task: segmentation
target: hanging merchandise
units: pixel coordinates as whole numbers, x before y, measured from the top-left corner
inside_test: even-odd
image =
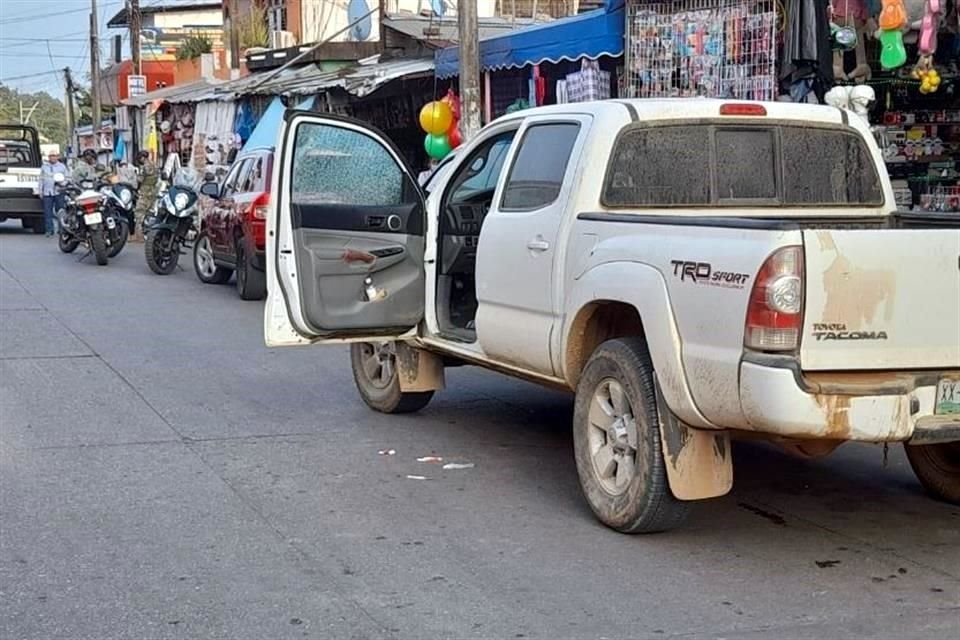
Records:
[[[429,157],[435,160],[441,160],[450,153],[452,149],[462,142],[459,130],[459,119],[454,116],[459,113],[459,104],[455,94],[451,91],[443,99],[427,103],[421,110],[419,116],[420,125],[427,134],[424,140],[424,148]]]
[[[646,3],[634,2],[628,5],[626,63],[627,70],[626,85],[627,93],[635,97],[717,97],[762,100],[773,100],[777,94],[776,59],[776,32],[777,16],[775,0],[664,0]],[[810,39],[810,31],[796,41],[806,46],[816,46],[816,38]]]
[[[902,28],[907,24],[906,11],[902,0],[882,0],[883,7],[879,17],[881,52],[880,61],[883,68],[889,70],[903,66],[906,62],[907,56],[903,41]]]
[[[446,134],[437,135],[428,133],[425,138],[424,143],[424,148],[428,156],[436,160],[440,160],[450,153],[451,146]]]
[[[933,57],[937,48],[937,32],[943,7],[942,0],[926,0],[924,15],[921,22],[918,45],[919,59],[913,71],[914,77],[921,80],[920,92],[926,94],[936,92],[939,88],[941,81],[939,73],[933,66]]]
[[[595,60],[591,60],[584,58],[581,63],[581,71],[566,75],[566,83],[567,101],[571,103],[610,99],[611,76],[609,72],[600,70],[599,63]]]
[[[425,105],[422,109],[419,116],[419,121],[422,128],[428,133],[438,135],[444,134],[449,128],[453,121],[453,113],[449,105],[442,101],[433,101]]]
[[[868,81],[873,74],[867,60],[865,46],[868,16],[865,0],[833,0],[829,11],[831,18],[831,39],[834,49],[834,59],[833,68],[836,81],[851,81],[861,84]],[[856,65],[852,71],[847,72],[844,66],[845,51],[856,51]]]

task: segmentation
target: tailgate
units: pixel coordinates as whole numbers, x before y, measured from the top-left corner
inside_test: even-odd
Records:
[[[881,228],[866,230],[808,230],[803,232],[806,264],[806,298],[801,350],[801,368],[805,370],[862,370],[939,369],[960,367],[960,229],[903,229]]]

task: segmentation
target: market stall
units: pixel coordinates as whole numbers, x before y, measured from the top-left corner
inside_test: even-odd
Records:
[[[536,24],[482,40],[479,45],[480,67],[483,74],[484,120],[488,121],[510,110],[548,104],[606,99],[619,96],[618,74],[624,49],[624,0],[608,0],[602,8],[550,22]],[[444,80],[456,77],[459,72],[459,48],[455,46],[438,51],[435,56],[437,78]]]

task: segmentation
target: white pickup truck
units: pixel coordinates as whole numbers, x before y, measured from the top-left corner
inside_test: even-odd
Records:
[[[382,134],[358,121],[291,110],[280,132],[267,241],[268,297],[265,309],[265,340],[271,346],[350,342],[353,372],[361,397],[374,409],[388,413],[419,410],[444,383],[444,366],[467,363],[576,392],[573,421],[575,457],[584,494],[599,520],[622,532],[652,532],[678,526],[692,501],[724,495],[732,486],[731,435],[763,436],[805,456],[825,455],[844,442],[903,442],[918,479],[935,496],[960,504],[960,225],[956,219],[915,218],[897,213],[879,149],[859,117],[832,107],[703,100],[617,100],[533,109],[498,118],[461,150],[426,198],[397,150]]]

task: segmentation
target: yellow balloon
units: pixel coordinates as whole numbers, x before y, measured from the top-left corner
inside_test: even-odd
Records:
[[[439,136],[449,130],[453,122],[453,113],[449,106],[445,103],[438,101],[433,101],[425,105],[422,109],[419,115],[420,124],[424,131],[431,134]]]

